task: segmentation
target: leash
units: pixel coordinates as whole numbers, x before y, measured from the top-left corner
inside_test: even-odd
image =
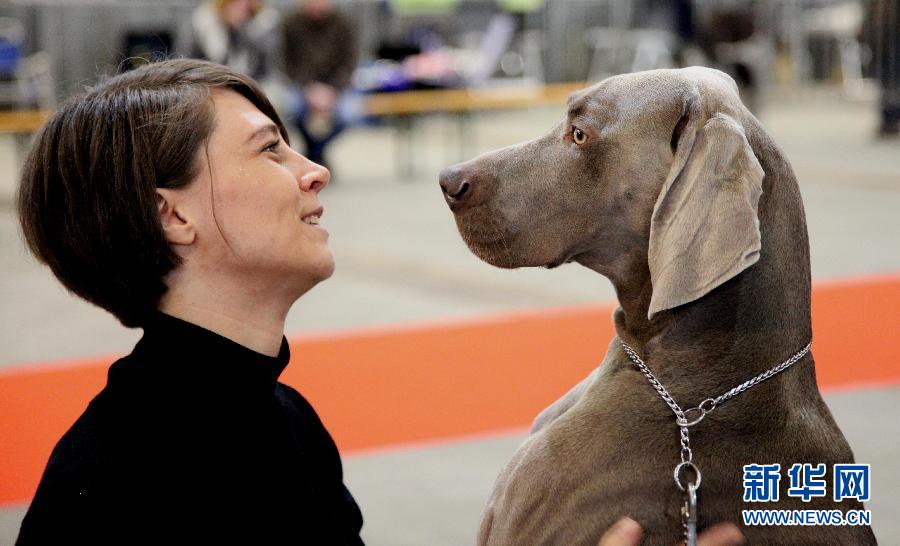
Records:
[[[698,406],[683,410],[676,402],[635,351],[627,343],[621,342],[623,350],[635,365],[646,377],[652,386],[676,416],[675,423],[680,429],[680,462],[675,466],[673,475],[676,485],[684,494],[684,504],[681,511],[686,546],[697,546],[697,528],[698,510],[697,493],[701,484],[702,476],[700,470],[692,460],[692,452],[690,444],[689,428],[698,424],[710,413],[723,403],[762,382],[784,371],[805,356],[810,349],[811,343],[785,361],[714,398],[706,398]],[[688,470],[694,473],[694,482],[682,475]]]

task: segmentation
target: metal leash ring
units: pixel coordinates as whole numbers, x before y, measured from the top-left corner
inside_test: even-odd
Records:
[[[693,486],[694,490],[699,489],[702,479],[701,473],[696,465],[692,461],[687,461],[678,464],[675,468],[673,473],[676,484],[681,491],[687,491],[687,486],[683,484],[681,479],[682,470],[688,467],[696,474],[696,482],[692,483],[688,482],[687,485]]]
[[[711,398],[706,398],[699,406],[682,411],[684,416],[675,418],[677,425],[681,427],[691,427],[701,422],[705,417],[705,416],[716,408],[716,401]],[[697,417],[691,420],[688,419],[689,413],[700,413]]]

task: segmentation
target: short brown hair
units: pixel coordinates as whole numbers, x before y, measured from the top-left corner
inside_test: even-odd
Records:
[[[32,253],[51,268],[54,274],[71,292],[111,312],[127,327],[141,326],[156,307],[167,288],[163,279],[180,261],[166,240],[159,219],[156,188],[177,188],[189,184],[199,172],[199,152],[214,128],[214,114],[209,97],[212,89],[227,89],[240,93],[276,123],[284,139],[288,139],[283,123],[260,88],[252,79],[225,66],[193,59],[174,59],[149,64],[111,78],[66,101],[43,126],[24,164],[18,196],[18,210],[25,240]]]

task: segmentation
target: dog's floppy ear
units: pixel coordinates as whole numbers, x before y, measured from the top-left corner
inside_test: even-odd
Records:
[[[686,99],[685,114],[673,134],[674,162],[655,204],[651,220],[648,256],[652,287],[648,318],[659,312],[699,299],[759,260],[761,243],[757,210],[764,173],[750,146],[740,123],[731,115],[740,104],[736,93],[721,90],[715,94],[734,93],[733,97],[709,97],[697,92]]]

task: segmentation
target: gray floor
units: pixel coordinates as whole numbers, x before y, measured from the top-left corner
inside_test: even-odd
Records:
[[[396,140],[389,129],[365,128],[350,132],[334,146],[335,184],[324,193],[325,216],[338,266],[335,276],[299,301],[289,316],[288,334],[468,316],[500,311],[613,300],[614,294],[607,280],[573,265],[554,270],[500,271],[477,261],[461,243],[435,183],[439,168],[459,158],[453,122],[435,117],[416,132],[418,172],[409,180],[397,179],[394,166]],[[813,277],[817,279],[900,272],[900,141],[873,141],[874,107],[869,104],[843,102],[830,95],[812,95],[771,103],[760,117],[790,159],[800,180],[810,228]],[[373,545],[432,544],[471,544],[480,511],[496,474],[522,438],[518,435],[501,437],[347,458],[347,479],[366,514],[365,538]],[[0,367],[90,356],[122,354],[128,351],[140,332],[125,330],[106,314],[69,296],[44,269],[27,257],[19,241],[13,212],[8,203],[0,205],[0,261],[3,281],[0,285]],[[827,397],[861,461],[872,463],[874,526],[883,544],[900,545],[898,449],[900,389],[831,394]],[[491,114],[475,120],[470,146],[481,151],[539,135],[561,116],[561,109],[543,109],[530,112]],[[0,545],[12,542],[24,508],[10,507],[0,511]],[[0,181],[11,172],[13,166],[0,164]]]

